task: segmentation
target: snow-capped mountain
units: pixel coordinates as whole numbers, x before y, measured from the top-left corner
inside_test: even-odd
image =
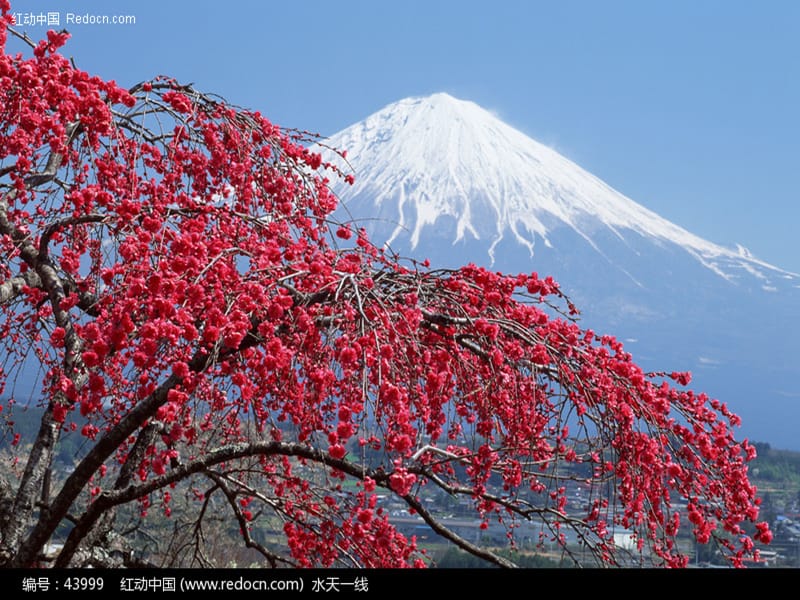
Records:
[[[743,246],[727,248],[704,239],[663,218],[615,190],[574,163],[508,125],[478,105],[441,93],[398,101],[325,140],[325,145],[348,151],[343,169],[355,174],[355,185],[333,184],[340,202],[340,218],[353,218],[367,228],[374,242],[385,243],[401,255],[430,259],[434,265],[449,266],[473,262],[508,272],[536,272],[553,275],[583,311],[585,325],[617,334],[646,368],[690,371],[711,396],[736,395],[729,401],[750,425],[746,430],[750,437],[786,447],[800,447],[794,433],[800,425],[800,366],[795,364],[800,349],[800,277],[756,258]],[[773,429],[777,420],[794,428],[778,434]],[[761,403],[755,410],[755,395]]]
[[[445,228],[453,243],[470,239],[482,241],[492,262],[496,259],[496,246],[505,239],[512,239],[534,255],[537,243],[552,248],[551,233],[565,226],[602,252],[593,241],[599,228],[622,240],[634,233],[655,241],[676,244],[722,277],[738,278],[744,271],[761,278],[765,286],[781,279],[800,283],[799,278],[754,258],[744,247],[732,250],[702,239],[627,198],[558,153],[514,129],[478,105],[440,92],[428,97],[405,99],[390,105],[328,139],[330,146],[347,150],[357,178],[354,186],[338,188],[342,202],[352,211],[368,213],[375,221],[369,226],[390,245],[402,240],[415,251],[423,237],[435,230],[440,239]]]

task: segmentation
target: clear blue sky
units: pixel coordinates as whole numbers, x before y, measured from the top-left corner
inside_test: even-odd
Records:
[[[331,134],[400,98],[442,91],[481,104],[527,134],[551,146],[630,197],[697,234],[725,245],[742,243],[761,259],[800,273],[800,62],[800,1],[677,0],[653,2],[607,0],[521,1],[290,1],[12,0],[12,9],[21,13],[57,12],[74,37],[66,49],[80,67],[127,85],[164,73],[260,111],[278,124]],[[66,25],[67,14],[135,15],[134,25]],[[32,36],[44,35],[46,26],[27,27]]]

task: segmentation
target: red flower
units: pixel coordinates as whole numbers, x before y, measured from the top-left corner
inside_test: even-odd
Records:
[[[329,453],[332,458],[340,460],[344,458],[346,454],[345,448],[340,444],[335,444],[329,447]]]

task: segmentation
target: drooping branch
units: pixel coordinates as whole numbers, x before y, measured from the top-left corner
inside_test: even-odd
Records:
[[[256,442],[227,445],[209,452],[203,456],[179,466],[166,474],[139,485],[129,485],[123,489],[104,492],[92,503],[73,529],[66,542],[64,550],[55,563],[56,567],[67,566],[78,543],[102,515],[111,508],[127,503],[179,482],[193,475],[205,472],[220,464],[243,458],[255,456],[276,456],[299,457],[341,470],[352,476],[360,477],[364,472],[360,467],[339,459],[335,459],[320,450],[300,444],[273,442]]]
[[[490,563],[506,568],[514,568],[518,565],[486,549],[473,544],[442,524],[443,523],[432,515],[417,498],[407,495],[402,498],[411,508],[419,514],[429,527],[439,535],[445,539],[449,540],[462,549]]]
[[[304,444],[277,442],[272,441],[235,444],[219,448],[199,458],[175,468],[169,473],[138,485],[131,484],[125,488],[103,492],[80,518],[73,529],[55,563],[56,567],[67,567],[81,538],[91,529],[96,521],[110,509],[148,495],[158,490],[167,488],[196,474],[202,473],[209,477],[222,489],[230,503],[233,497],[231,490],[227,489],[221,476],[210,471],[213,467],[240,459],[259,456],[279,456],[301,458],[342,472],[358,480],[373,479],[379,486],[391,491],[391,472],[366,468],[362,465],[347,460],[333,458],[327,453]],[[490,551],[473,544],[446,527],[413,496],[409,494],[402,496],[403,501],[419,514],[432,529],[461,548],[500,567],[515,567],[514,563]],[[247,546],[255,548],[272,562],[281,558],[262,547],[243,533]],[[236,512],[242,531],[246,530],[247,524],[234,499],[231,504]],[[452,492],[461,492],[453,488],[448,488]]]
[[[205,475],[217,484],[225,496],[239,526],[240,533],[247,548],[254,549],[266,558],[272,568],[277,568],[279,564],[290,564],[290,562],[271,551],[252,538],[248,521],[245,517],[237,500],[234,490],[232,490],[225,477],[215,472],[209,471]]]
[[[509,514],[526,521],[538,516],[543,526],[550,530],[552,537],[557,538],[559,534],[550,522],[559,523],[559,530],[568,527],[581,540],[586,548],[594,551],[596,546],[602,542],[592,535],[590,525],[584,520],[547,506],[535,506],[528,502],[520,499],[513,500],[482,491],[477,497],[482,500],[501,507]],[[431,528],[444,538],[449,540],[467,552],[503,567],[516,567],[516,565],[501,557],[464,539],[448,528],[415,497],[410,495],[403,498],[413,510],[417,511]],[[407,469],[409,473],[413,473],[432,483],[451,496],[460,496],[476,499],[476,492],[474,488],[466,485],[449,483],[445,481],[426,466],[412,467]],[[563,548],[564,552],[571,557],[575,565],[581,565],[579,561],[568,548]],[[453,462],[463,462],[463,457],[452,456]]]

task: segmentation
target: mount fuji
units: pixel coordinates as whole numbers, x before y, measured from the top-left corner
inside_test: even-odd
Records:
[[[365,226],[373,242],[384,243],[401,256],[430,260],[434,266],[453,267],[472,262],[506,272],[532,272],[553,276],[581,311],[582,326],[617,336],[645,369],[693,371],[693,387],[727,402],[743,418],[741,436],[800,451],[800,276],[756,258],[742,245],[730,249],[699,237],[628,198],[566,158],[515,129],[476,104],[440,94],[400,100],[325,140],[325,146],[347,151],[347,164],[337,161],[343,170],[355,174],[355,184],[333,183],[333,190],[340,198],[339,218]],[[325,160],[338,161],[334,153],[326,152]]]

